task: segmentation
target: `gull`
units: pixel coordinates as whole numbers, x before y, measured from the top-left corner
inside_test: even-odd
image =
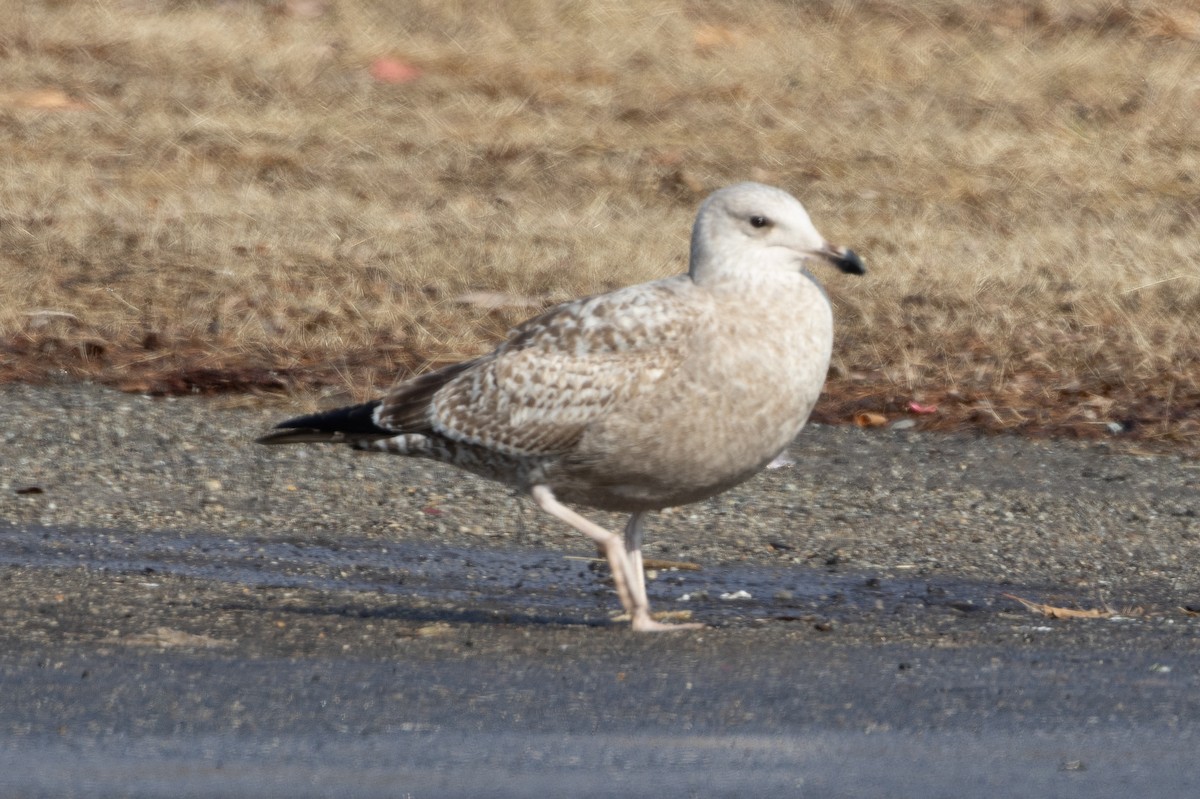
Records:
[[[614,587],[634,631],[697,629],[701,624],[668,624],[654,619],[649,610],[641,549],[645,516],[651,511],[701,501],[740,484],[773,462],[802,429],[822,389],[832,352],[832,309],[825,293],[807,267],[821,260],[848,274],[864,274],[863,260],[851,250],[829,244],[817,231],[801,203],[782,189],[747,181],[716,190],[701,203],[693,228],[688,273],[559,304],[517,326],[493,352],[403,381],[380,399],[287,420],[258,441],[266,445],[332,441],[364,450],[425,458],[452,465],[527,492],[541,509],[594,541],[610,565]],[[630,514],[622,536],[603,528],[564,503]]]

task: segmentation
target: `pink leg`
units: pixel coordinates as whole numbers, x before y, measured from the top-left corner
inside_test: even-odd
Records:
[[[646,512],[636,512],[631,515],[625,529],[625,551],[634,573],[630,580],[630,588],[637,612],[632,613],[632,627],[638,631],[666,631],[688,629],[702,629],[705,625],[698,623],[672,624],[656,621],[650,617],[648,599],[645,586],[645,576],[641,548],[643,541],[642,525]]]
[[[631,615],[635,606],[629,586],[629,578],[632,573],[628,558],[622,545],[620,537],[585,518],[558,502],[550,488],[539,484],[531,489],[531,495],[541,509],[571,526],[578,531],[588,536],[603,550],[608,561],[617,593],[623,607]]]
[[[539,485],[531,488],[531,495],[541,509],[571,526],[593,540],[604,552],[609,564],[616,590],[624,609],[631,617],[633,629],[637,631],[649,631],[672,630],[699,627],[703,625],[670,625],[654,621],[650,616],[645,590],[640,547],[641,540],[640,526],[631,517],[624,544],[621,537],[590,521],[558,502],[549,486]]]

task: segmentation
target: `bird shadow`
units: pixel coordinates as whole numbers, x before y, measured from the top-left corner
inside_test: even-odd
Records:
[[[412,624],[500,625],[515,626],[551,627],[622,628],[624,623],[604,618],[591,618],[574,614],[545,613],[493,608],[435,608],[392,605],[381,607],[350,603],[336,604],[293,605],[278,609],[280,613],[311,618],[336,617],[353,620],[395,621]],[[248,603],[227,603],[222,606],[223,610],[235,612],[261,612],[263,607]]]

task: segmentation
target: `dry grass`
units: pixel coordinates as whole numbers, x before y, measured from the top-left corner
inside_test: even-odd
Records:
[[[873,270],[866,281],[825,275],[839,320],[839,340],[823,418],[843,420],[864,409],[897,416],[911,399],[941,406],[920,423],[1104,434],[1112,421],[1163,445],[1200,448],[1200,16],[1192,3],[927,0],[595,3],[543,0],[500,3],[59,1],[0,2],[0,307],[0,376],[29,380],[63,370],[143,392],[350,385],[362,394],[402,373],[478,352],[538,305],[681,271],[694,207],[709,189],[747,177],[782,185],[800,196],[827,237],[860,250]],[[400,59],[422,70],[411,82],[382,83],[369,70],[380,56]]]

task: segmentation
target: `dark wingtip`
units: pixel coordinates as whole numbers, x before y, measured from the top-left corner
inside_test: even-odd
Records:
[[[864,263],[859,255],[850,249],[846,249],[836,257],[832,259],[833,264],[841,271],[848,274],[863,275],[867,271]]]
[[[277,424],[274,429],[281,432],[270,433],[257,439],[257,443],[272,444],[327,440],[344,440],[364,437],[389,436],[395,433],[376,424],[374,418],[374,411],[381,403],[380,399],[362,404],[344,407],[290,419]]]

